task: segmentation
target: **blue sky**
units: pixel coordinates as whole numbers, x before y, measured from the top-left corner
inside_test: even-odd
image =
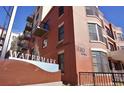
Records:
[[[0,6],[0,27],[3,27],[4,26],[4,28],[7,28],[8,22],[9,22],[10,16],[7,16],[7,13],[5,12],[8,11],[8,14],[10,14],[11,16],[12,8],[13,8],[12,6],[9,7],[9,6],[6,6],[6,7]],[[7,10],[5,11],[5,10]]]
[[[22,6],[24,7],[20,6],[19,6],[17,10],[16,16],[15,19],[13,26],[12,32],[14,32],[18,33],[23,32],[26,24],[27,15],[28,16],[32,15],[35,10],[36,7],[34,6]]]
[[[124,33],[124,6],[100,6],[99,8],[104,15],[107,20],[112,23],[116,26],[118,26],[122,27]]]

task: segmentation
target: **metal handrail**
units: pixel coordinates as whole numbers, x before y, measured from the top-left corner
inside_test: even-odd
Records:
[[[123,86],[122,85],[124,86],[124,73],[120,72],[79,72],[79,85],[86,85],[99,86],[99,85],[102,86],[121,86],[119,85]]]

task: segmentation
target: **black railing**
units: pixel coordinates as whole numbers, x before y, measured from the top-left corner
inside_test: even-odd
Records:
[[[90,86],[124,86],[124,73],[120,73],[106,72],[79,72],[79,85]]]

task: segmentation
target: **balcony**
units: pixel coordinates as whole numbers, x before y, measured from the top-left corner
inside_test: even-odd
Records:
[[[49,30],[49,25],[45,23],[37,27],[36,28],[34,34],[37,36],[41,36],[48,32]]]
[[[79,72],[79,85],[88,86],[124,86],[124,73],[120,73],[110,72]]]
[[[112,31],[107,28],[106,29],[107,35],[114,40],[114,36]]]
[[[32,23],[33,21],[33,16],[28,16],[27,19],[27,21]]]
[[[27,40],[31,39],[32,35],[31,32],[25,31],[24,34],[24,39]]]
[[[108,53],[108,56],[113,59],[116,60],[118,60],[124,62],[124,56],[123,58],[124,50],[118,50],[116,51],[112,51]]]
[[[29,23],[26,24],[25,30],[31,31],[32,29],[32,23],[27,22]]]
[[[22,50],[26,50],[29,49],[28,43],[24,40],[20,41],[19,40],[17,44],[20,48],[21,47]]]

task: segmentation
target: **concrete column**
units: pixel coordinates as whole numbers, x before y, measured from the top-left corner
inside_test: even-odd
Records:
[[[3,59],[5,58],[5,55],[7,51],[9,41],[11,34],[12,28],[14,21],[17,9],[17,6],[14,6],[12,13],[12,16],[11,16],[8,28],[5,39],[4,44],[2,50],[1,57],[0,58]]]

